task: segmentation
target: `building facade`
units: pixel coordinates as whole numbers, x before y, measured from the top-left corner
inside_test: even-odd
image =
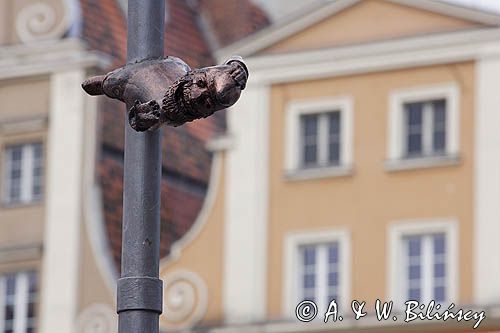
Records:
[[[80,85],[89,76],[105,73],[124,64],[126,57],[126,1],[112,0],[1,0],[0,5],[0,95],[4,103],[0,111],[0,332],[11,333],[39,332],[54,333],[78,333],[117,332],[117,317],[115,313],[116,283],[120,268],[122,202],[124,106],[108,99],[86,96]],[[163,132],[162,222],[161,253],[164,257],[170,252],[170,244],[185,235],[198,215],[206,194],[212,162],[211,153],[205,147],[207,140],[225,127],[224,111],[213,117]],[[247,1],[238,1],[238,6],[229,7],[229,16],[217,16],[220,4],[212,0],[195,1],[169,0],[166,4],[166,53],[178,56],[194,68],[215,64],[212,42],[221,47],[267,24],[268,20],[260,9]],[[236,22],[229,33],[222,28],[228,18]]]
[[[500,230],[500,155],[497,151],[500,97],[497,91],[500,81],[500,16],[439,1],[384,0],[323,2],[286,20],[216,52],[221,60],[229,54],[240,54],[246,59],[251,73],[247,89],[228,116],[227,134],[209,143],[216,156],[206,201],[191,231],[174,245],[161,270],[166,283],[165,328],[197,327],[203,332],[346,332],[425,331],[472,332],[476,320],[460,321],[419,320],[404,324],[404,302],[411,300],[473,310],[485,315],[477,331],[499,330],[500,243],[496,240]],[[296,318],[296,306],[305,299],[317,303],[319,318],[305,324]],[[393,301],[395,319],[375,320],[375,301]],[[323,323],[320,318],[335,299],[344,321]],[[366,301],[367,317],[355,321],[351,308],[352,300]],[[168,314],[179,322],[167,323]]]

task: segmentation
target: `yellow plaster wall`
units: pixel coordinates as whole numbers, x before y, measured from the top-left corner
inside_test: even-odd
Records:
[[[271,318],[281,317],[282,311],[283,263],[283,242],[286,232],[326,228],[347,227],[351,232],[352,298],[373,301],[388,294],[386,289],[387,269],[387,227],[393,221],[403,219],[423,219],[441,217],[456,217],[459,225],[459,272],[460,276],[459,301],[466,303],[472,303],[472,286],[473,192],[474,64],[469,62],[449,65],[409,69],[276,85],[271,88],[270,137],[270,191],[269,214],[268,313]],[[389,94],[391,90],[454,82],[460,86],[460,145],[461,163],[457,166],[394,172],[385,171],[384,164],[387,154],[386,140],[388,133]],[[351,96],[354,101],[354,170],[353,176],[302,181],[288,181],[284,179],[284,131],[285,107],[289,101],[296,99],[314,99],[329,96]]]
[[[82,271],[79,292],[79,306],[81,310],[95,303],[101,303],[110,305],[114,310],[115,304],[115,297],[114,290],[110,290],[103,279],[104,278],[97,265],[91,246],[86,226],[84,224],[89,222],[82,219],[81,232],[81,252],[80,271]],[[113,281],[113,288],[115,285],[115,281]]]
[[[17,119],[26,119],[43,117],[48,115],[49,107],[49,81],[47,77],[15,80],[0,81],[0,99],[2,103],[0,110],[0,123],[4,121],[8,122]],[[43,201],[34,204],[6,206],[3,202],[3,192],[0,191],[1,196],[0,213],[0,247],[10,247],[20,245],[42,244],[45,213]],[[4,148],[9,145],[36,142],[43,142],[44,156],[46,157],[46,144],[47,137],[46,128],[34,131],[4,132],[0,131],[0,187],[2,189],[4,171]],[[45,159],[45,169],[48,167]]]
[[[50,86],[50,82],[48,77],[35,77],[27,79],[16,79],[0,81],[0,99],[3,103],[0,107],[0,122],[6,120],[23,119],[36,116],[45,116],[49,114]]]
[[[382,0],[363,0],[358,4],[346,9],[327,19],[313,25],[292,36],[273,45],[262,51],[261,54],[272,53],[282,53],[323,48],[342,45],[380,40],[392,39],[400,37],[412,36],[477,28],[482,26],[480,24],[419,9],[393,3]]]
[[[168,259],[162,266],[160,270],[160,277],[164,278],[170,273],[182,270],[194,271],[206,284],[208,301],[206,313],[202,321],[205,324],[219,323],[223,315],[222,291],[223,285],[223,261],[224,257],[223,250],[224,227],[225,175],[225,154],[220,153],[220,157],[213,157],[221,159],[217,177],[212,177],[211,182],[218,178],[217,184],[210,184],[210,186],[217,186],[217,190],[214,194],[215,200],[208,216],[201,230],[194,240],[184,247],[178,260],[172,260]],[[160,319],[166,324],[168,321],[164,314]]]

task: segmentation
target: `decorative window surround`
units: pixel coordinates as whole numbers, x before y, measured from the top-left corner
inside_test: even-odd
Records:
[[[43,147],[42,143],[37,142],[35,143],[21,144],[8,146],[4,148],[4,175],[2,179],[3,183],[3,201],[7,206],[29,204],[39,202],[43,196],[43,180],[44,166]],[[13,159],[16,154],[16,160]],[[12,177],[16,174],[15,178]]]
[[[430,167],[457,164],[459,160],[459,89],[457,85],[453,83],[448,84],[419,87],[395,91],[391,93],[389,103],[390,110],[389,111],[388,126],[389,132],[387,145],[388,157],[388,161],[386,161],[386,169],[390,171]],[[446,143],[444,155],[432,156],[422,156],[411,158],[405,157],[404,146],[405,139],[404,124],[404,104],[408,103],[432,100],[445,99],[446,103]]]
[[[36,117],[22,118],[4,119],[0,120],[0,134],[4,135],[35,132],[44,130],[47,128],[48,120],[48,116],[38,116]]]
[[[446,155],[442,156],[432,156],[417,158],[412,158],[396,160],[386,161],[385,163],[385,167],[387,171],[400,171],[417,169],[438,167],[442,167],[458,165],[461,160],[459,155]]]
[[[283,292],[282,309],[284,318],[294,318],[295,308],[300,301],[302,301],[299,275],[300,269],[300,247],[307,245],[318,245],[334,243],[338,244],[339,258],[338,262],[339,272],[339,287],[338,294],[341,303],[338,305],[340,309],[345,309],[350,307],[350,282],[351,277],[350,264],[350,236],[347,229],[331,229],[327,230],[321,230],[298,232],[289,233],[285,236],[283,257],[284,261]]]
[[[0,276],[0,332],[17,333],[34,332],[36,325],[36,307],[38,295],[38,289],[37,274],[34,272],[19,272]]]
[[[347,97],[339,97],[337,98],[325,98],[313,100],[292,101],[288,106],[286,112],[285,127],[285,178],[291,180],[295,180],[339,176],[346,176],[351,174],[353,155],[353,102],[351,98]],[[339,164],[330,166],[322,166],[307,168],[302,168],[300,159],[301,135],[301,116],[306,115],[327,113],[330,112],[340,112],[340,151]],[[320,123],[318,136],[328,132]],[[325,149],[317,147],[321,151]]]
[[[399,221],[389,226],[388,233],[388,276],[387,283],[388,299],[394,300],[396,309],[402,309],[404,304],[407,300],[404,278],[406,272],[403,239],[408,236],[427,235],[439,233],[443,233],[446,238],[446,259],[447,267],[446,276],[447,298],[445,303],[457,302],[459,281],[458,260],[459,255],[458,250],[458,226],[455,220],[421,220]]]

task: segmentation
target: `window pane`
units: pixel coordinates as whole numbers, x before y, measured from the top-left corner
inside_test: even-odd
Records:
[[[330,272],[328,275],[328,285],[331,286],[338,286],[339,282],[338,276],[338,272]]]
[[[11,187],[10,188],[8,202],[11,203],[16,203],[20,202],[20,184],[18,183],[11,183]]]
[[[445,276],[445,264],[443,263],[438,263],[434,264],[434,277],[437,278],[444,278]]]
[[[12,275],[7,275],[5,279],[6,279],[6,290],[7,302],[9,302],[9,298],[12,298],[9,296],[11,296],[15,295],[16,277],[17,276],[10,274]]]
[[[443,286],[439,286],[434,288],[434,300],[437,302],[444,302],[446,297],[445,293],[445,287]]]
[[[420,300],[421,296],[421,283],[422,275],[421,277],[422,267],[421,257],[422,249],[422,236],[411,236],[409,237],[405,237],[406,251],[406,274],[407,296],[411,300]]]
[[[438,100],[433,102],[432,101],[433,109],[433,150],[438,153],[445,151],[446,141],[446,100]]]
[[[302,299],[314,301],[315,300],[316,280],[316,246],[304,246],[300,248],[302,266],[301,275],[302,293]]]
[[[320,117],[316,114],[312,114],[310,115],[303,115],[301,116],[303,129],[303,135],[306,136],[317,136],[318,117]]]
[[[29,293],[37,293],[38,289],[38,280],[36,272],[30,272],[29,275],[28,279],[29,281]]]
[[[328,245],[328,259],[329,263],[338,263],[339,260],[338,255],[339,257],[338,244]]]
[[[443,100],[436,100],[432,102],[434,113],[434,121],[435,127],[440,127],[445,124],[446,120],[446,111],[445,113],[446,107],[446,100],[442,99]]]
[[[340,133],[340,112],[337,111],[328,113],[329,125],[329,132],[330,136],[337,137]]]
[[[409,265],[408,268],[408,272],[409,280],[417,280],[421,278],[421,269],[420,265]]]
[[[306,288],[314,288],[315,286],[315,275],[313,274],[305,274],[304,276],[304,280],[303,287]]]
[[[329,154],[328,158],[330,164],[340,164],[340,134],[341,130],[340,125],[340,112],[338,111],[328,113],[329,139],[328,146]]]
[[[408,249],[408,255],[411,256],[420,256],[421,252],[421,237],[419,236],[413,236],[411,237],[407,237]]]
[[[441,234],[436,234],[438,235],[434,235],[433,238],[434,254],[444,254],[445,252],[445,235]]]
[[[36,143],[34,144],[33,145],[34,155],[34,159],[37,160],[41,160],[42,158],[42,144],[40,143]]]
[[[29,144],[13,146],[6,148],[6,156],[8,169],[5,174],[6,178],[5,180],[7,191],[5,201],[9,203],[20,203],[20,202],[36,200],[40,199],[43,191],[43,147],[41,143],[31,143]],[[32,180],[27,184],[26,180]]]
[[[7,149],[11,150],[10,151],[10,157],[12,162],[16,162],[21,160],[22,158],[22,146],[13,146]]]
[[[420,301],[421,297],[421,295],[420,288],[411,288],[410,290],[409,288],[408,296],[409,300],[411,300]]]
[[[423,119],[423,103],[408,103],[404,105],[406,117],[406,132],[407,144],[406,151],[407,155],[415,155],[422,154],[422,143],[423,129],[422,125]]]
[[[303,264],[306,266],[311,265],[315,265],[316,257],[316,248],[313,246],[305,246],[302,251],[303,253]]]
[[[6,149],[6,153],[5,155],[8,160],[6,165],[9,167],[5,174],[6,177],[5,182],[7,185],[8,192],[6,194],[6,201],[10,203],[16,203],[20,201],[21,195],[21,182],[22,172],[21,168],[22,152],[22,146],[13,146]]]
[[[408,123],[409,126],[421,126],[422,124],[422,117],[423,103],[419,102],[415,103],[406,103],[405,105],[405,109],[407,113]]]
[[[421,134],[410,134],[408,137],[408,145],[407,149],[408,155],[417,155],[422,154],[422,138]]]
[[[21,169],[19,168],[11,168],[10,176],[11,180],[11,182],[19,180],[21,177]]]
[[[16,304],[5,305],[5,320],[13,320],[14,318],[14,305]]]
[[[319,115],[301,115],[301,122],[302,154],[302,165],[306,166],[311,165],[316,165],[318,158],[317,147],[318,125],[318,121]]]
[[[434,133],[433,142],[433,149],[435,153],[441,153],[445,151],[446,135],[444,132],[436,132]]]
[[[304,148],[304,152],[303,161],[305,166],[316,164],[317,160],[317,147],[316,145],[310,146],[306,145]]]
[[[340,163],[340,146],[339,142],[334,142],[329,144],[329,160],[330,164],[335,165],[341,164]]]

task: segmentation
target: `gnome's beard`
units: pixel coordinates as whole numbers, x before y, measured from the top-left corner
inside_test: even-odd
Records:
[[[164,121],[169,124],[174,126],[178,126],[194,120],[207,117],[214,113],[216,110],[209,110],[209,112],[203,112],[203,110],[198,110],[192,103],[193,101],[190,92],[193,82],[192,75],[188,74],[187,75],[173,83],[166,92],[162,101],[162,116]]]

